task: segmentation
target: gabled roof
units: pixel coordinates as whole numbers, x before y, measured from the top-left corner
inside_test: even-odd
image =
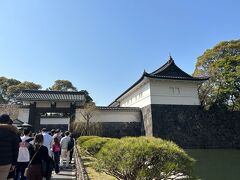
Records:
[[[53,91],[35,90],[23,90],[17,97],[16,99],[18,100],[27,101],[55,101],[74,102],[80,102],[85,101],[85,97],[84,93],[80,92],[64,91]]]
[[[164,79],[171,79],[186,80],[199,81],[203,81],[208,80],[208,77],[194,77],[188,74],[179,68],[175,63],[171,56],[170,56],[169,60],[162,66],[160,68],[156,70],[151,73],[145,73],[145,76],[153,78]]]
[[[144,72],[143,74],[138,81],[137,81],[112,102],[109,106],[111,106],[118,101],[119,97],[120,98],[134,87],[137,85],[146,77],[154,79],[161,79],[178,80],[197,81],[201,82],[205,81],[209,79],[209,77],[194,77],[188,74],[179,68],[175,63],[172,57],[170,56],[169,60],[162,66],[156,70],[151,73]]]

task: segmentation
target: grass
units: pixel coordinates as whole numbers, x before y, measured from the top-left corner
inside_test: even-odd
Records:
[[[86,153],[81,153],[81,150],[79,150],[81,157],[82,160],[85,168],[90,179],[91,180],[116,180],[116,178],[109,175],[103,172],[98,172],[94,169],[94,165],[96,161],[95,158],[92,157],[85,154]]]

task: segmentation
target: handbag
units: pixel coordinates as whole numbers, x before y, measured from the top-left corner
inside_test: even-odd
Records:
[[[27,168],[25,168],[24,175],[26,178],[29,170],[28,166]]]
[[[37,149],[37,153],[36,151],[35,153],[29,162],[28,166],[25,168],[24,173],[25,178],[26,177],[28,173],[30,164],[32,163],[32,161],[38,152],[41,147],[41,145],[38,150]]]

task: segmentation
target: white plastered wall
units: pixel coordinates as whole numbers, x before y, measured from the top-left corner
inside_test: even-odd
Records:
[[[23,122],[26,123],[28,123],[29,117],[29,108],[19,108],[18,119]]]
[[[59,108],[69,108],[70,106],[70,102],[56,102],[56,107]]]
[[[131,90],[125,95],[124,96],[120,101],[120,106],[123,107],[139,107],[141,108],[150,104],[151,104],[150,89],[150,83],[148,82],[138,88],[135,88],[135,87]]]
[[[196,82],[188,81],[182,81],[162,80],[151,80],[150,82],[151,96],[151,100],[152,104],[163,104],[184,105],[200,105],[200,103],[198,93],[198,85]]]
[[[62,124],[69,124],[70,118],[41,118],[40,120],[40,124],[57,124],[55,125]]]
[[[51,107],[51,103],[46,101],[40,101],[36,102],[36,107],[44,107],[48,108]]]

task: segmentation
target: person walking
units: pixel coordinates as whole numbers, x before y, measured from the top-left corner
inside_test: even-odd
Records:
[[[60,143],[62,137],[61,134],[60,130],[58,129],[56,129],[54,135],[53,136],[53,140],[56,136],[58,139]]]
[[[61,140],[60,142],[61,148],[60,164],[61,167],[63,167],[63,160],[66,159],[66,168],[68,168],[69,164],[70,156],[70,152],[68,150],[68,144],[70,140],[69,134],[71,134],[67,131],[66,130],[65,135]]]
[[[73,135],[71,132],[69,138],[70,136],[70,140],[68,144],[68,150],[70,153],[69,163],[71,164],[73,154],[74,150],[75,141],[73,137]]]
[[[42,162],[44,161],[46,165],[47,164],[49,163],[49,159],[48,148],[43,145],[43,141],[44,139],[42,134],[37,134],[34,139],[34,144],[32,148],[29,148],[30,154],[30,161],[28,165],[27,178],[29,180],[42,180],[45,175],[45,172],[43,172]]]
[[[3,113],[0,117],[0,180],[6,180],[8,175],[10,171],[14,171],[15,167],[17,163],[17,159],[18,155],[20,138],[19,137],[18,133],[18,129],[14,126],[10,124],[12,121],[9,116],[10,115],[4,114]]]
[[[52,143],[52,139],[53,140],[51,135],[48,134],[46,128],[43,128],[42,131],[43,139],[44,137],[43,145],[48,148],[48,152],[50,157],[52,157],[51,147]]]
[[[20,178],[20,180],[26,180],[26,177],[24,175],[25,168],[27,167],[30,160],[30,156],[28,148],[29,148],[30,144],[29,142],[33,140],[33,139],[34,138],[30,137],[30,133],[31,133],[30,129],[25,129],[23,130],[24,136],[21,137],[22,142],[20,142],[18,158],[17,162],[16,171],[16,175],[15,180],[19,180],[19,176]]]
[[[52,147],[52,150],[54,159],[54,163],[55,173],[57,174],[61,171],[59,170],[60,158],[61,148],[60,143],[58,137],[55,137],[54,140]]]

